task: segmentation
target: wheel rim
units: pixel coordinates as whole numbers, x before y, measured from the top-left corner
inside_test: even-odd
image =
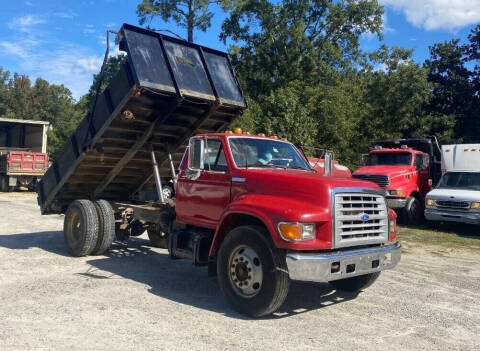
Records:
[[[165,186],[162,190],[163,196],[165,199],[171,199],[172,197],[172,192],[170,188],[166,187]]]
[[[234,249],[229,258],[229,279],[232,286],[237,294],[242,297],[247,298],[253,297],[259,293],[261,289],[263,281],[263,274],[262,263],[257,253],[250,247],[243,245]]]
[[[73,246],[75,246],[81,241],[82,237],[82,225],[81,221],[80,216],[77,212],[74,212],[70,214],[70,215],[68,228],[71,235],[70,236]]]

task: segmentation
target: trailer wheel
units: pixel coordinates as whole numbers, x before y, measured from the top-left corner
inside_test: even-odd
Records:
[[[98,200],[94,203],[96,208],[98,217],[99,225],[98,235],[95,247],[91,254],[98,255],[102,254],[109,249],[115,237],[115,221],[114,212],[109,202],[102,200]]]
[[[420,225],[424,217],[424,212],[422,207],[422,203],[415,197],[411,196],[407,198],[406,205],[404,211],[404,216],[407,223],[413,225]]]
[[[97,241],[99,229],[99,221],[97,211],[95,205],[90,200],[74,200],[69,206],[66,212],[64,222],[64,236],[66,245],[69,252],[74,256],[85,256],[91,253],[95,248]]]
[[[162,231],[159,228],[151,229],[150,228],[146,230],[151,244],[155,247],[166,249],[167,247],[167,239],[168,237],[166,233]]]
[[[367,288],[373,284],[378,278],[381,272],[376,272],[372,273],[353,277],[334,281],[329,282],[335,289],[344,291],[353,292],[358,292],[363,290]]]
[[[235,228],[227,235],[218,253],[217,274],[219,285],[226,298],[233,308],[242,314],[254,317],[259,317],[273,313],[282,305],[288,293],[290,282],[284,253],[276,249],[265,231],[262,227],[254,225],[248,225]]]

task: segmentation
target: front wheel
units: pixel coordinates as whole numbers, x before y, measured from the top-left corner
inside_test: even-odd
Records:
[[[220,288],[232,307],[240,313],[252,317],[259,317],[273,313],[282,305],[288,293],[290,282],[284,253],[276,249],[264,229],[254,225],[248,225],[235,228],[229,233],[222,244],[218,254],[217,269],[217,275]]]
[[[408,197],[406,202],[406,206],[404,210],[404,216],[407,223],[411,225],[420,225],[424,218],[424,211],[423,206],[420,200],[413,196],[410,197]]]
[[[353,277],[334,281],[328,282],[337,290],[352,292],[358,292],[363,290],[367,288],[373,284],[378,278],[381,272],[376,272],[372,273]]]

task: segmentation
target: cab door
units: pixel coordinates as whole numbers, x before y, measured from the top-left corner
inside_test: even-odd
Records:
[[[429,156],[427,155],[415,154],[415,166],[417,173],[417,183],[420,193],[424,198],[431,188],[429,184],[430,175],[429,174]]]
[[[222,213],[230,201],[231,181],[230,171],[225,156],[225,149],[221,139],[217,137],[199,137],[191,139],[189,147],[189,154],[188,167],[180,172],[176,195],[176,210],[178,220],[187,224],[196,225],[211,228],[215,228],[220,219]]]

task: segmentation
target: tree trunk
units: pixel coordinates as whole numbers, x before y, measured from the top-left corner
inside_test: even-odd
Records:
[[[187,25],[188,36],[188,40],[189,42],[193,42],[193,38],[194,22],[195,15],[194,11],[193,2],[195,0],[190,0],[188,3]]]

